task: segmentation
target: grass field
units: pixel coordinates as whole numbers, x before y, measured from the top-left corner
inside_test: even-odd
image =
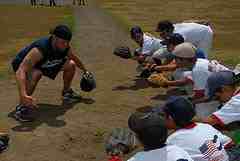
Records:
[[[213,25],[214,31],[214,45],[212,53],[209,55],[220,60],[227,64],[232,65],[239,63],[240,59],[239,48],[240,36],[238,36],[240,33],[239,27],[240,25],[240,1],[232,0],[225,1],[223,0],[200,0],[202,1],[194,0],[177,0],[173,1],[165,0],[123,0],[119,1],[107,0],[98,0],[101,6],[106,9],[124,25],[126,29],[133,25],[138,25],[142,26],[145,31],[157,34],[152,31],[154,31],[158,22],[158,21],[168,19],[174,22],[178,22],[183,20],[192,19],[206,19],[211,21]]]
[[[43,36],[48,35],[49,29],[54,27],[57,23],[65,23],[69,25],[72,29],[74,25],[74,19],[73,14],[71,8],[63,7],[56,8],[42,7],[34,8],[30,6],[18,5],[0,5],[0,25],[1,23],[0,32],[0,49],[1,47],[0,54],[0,78],[6,76],[6,70],[11,70],[8,64],[10,60],[10,58],[14,56],[17,52],[19,50],[29,43],[33,40]]]

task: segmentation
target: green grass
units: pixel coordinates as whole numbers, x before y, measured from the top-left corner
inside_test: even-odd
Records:
[[[132,25],[140,25],[146,32],[150,32],[155,35],[158,36],[154,31],[158,22],[162,20],[168,19],[174,22],[179,22],[184,20],[193,19],[206,19],[211,21],[213,25],[214,33],[214,37],[213,50],[210,54],[210,58],[215,58],[229,65],[235,65],[240,62],[240,54],[238,53],[239,47],[240,37],[238,36],[240,33],[239,27],[240,25],[240,2],[235,0],[227,0],[229,1],[219,0],[215,1],[209,0],[204,0],[200,1],[196,0],[171,0],[173,1],[165,0],[123,0],[119,1],[105,0],[98,0],[99,4],[116,18],[120,21],[125,29],[129,29]]]

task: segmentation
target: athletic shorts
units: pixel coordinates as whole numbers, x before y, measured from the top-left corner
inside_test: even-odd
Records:
[[[39,66],[33,67],[36,69],[40,70],[44,76],[48,77],[49,78],[54,80],[59,72],[62,70],[63,66],[67,60],[66,58],[64,59],[60,62],[54,64],[50,64],[44,67],[45,66]],[[14,60],[12,63],[12,67],[15,73],[17,71],[20,65],[20,64],[15,62]]]

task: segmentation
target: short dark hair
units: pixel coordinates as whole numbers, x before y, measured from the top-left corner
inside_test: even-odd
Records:
[[[157,26],[157,30],[155,31],[160,32],[173,32],[174,28],[173,23],[168,20],[163,20],[165,21],[160,21]]]
[[[135,37],[136,34],[143,34],[143,32],[140,26],[135,26],[130,29],[130,33],[132,38]]]
[[[177,33],[173,33],[169,35],[166,39],[167,40],[165,40],[167,45],[171,44],[175,46],[180,45],[178,44],[184,43],[184,39],[182,35]]]

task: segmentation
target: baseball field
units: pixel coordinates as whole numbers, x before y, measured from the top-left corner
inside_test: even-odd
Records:
[[[236,0],[204,0],[200,1],[194,0],[120,0],[89,0],[86,7],[71,7],[71,0],[66,1],[67,5],[53,8],[47,6],[31,7],[28,1],[14,0],[10,5],[8,0],[1,0],[0,5],[0,48],[0,129],[10,133],[10,145],[8,150],[0,155],[0,161],[95,161],[106,160],[103,144],[105,135],[114,127],[127,127],[127,120],[130,113],[136,110],[163,104],[166,97],[166,89],[150,87],[147,82],[136,77],[136,62],[120,59],[114,56],[112,52],[115,47],[121,45],[126,45],[132,48],[137,45],[130,39],[128,29],[133,25],[140,25],[146,31],[158,36],[154,31],[159,20],[169,19],[177,22],[188,19],[205,19],[211,21],[214,31],[214,45],[209,57],[218,59],[229,66],[233,66],[240,62],[239,46],[240,2]],[[10,66],[11,59],[16,55],[17,51],[32,41],[48,35],[49,29],[60,23],[65,23],[71,26],[74,32],[72,44],[81,59],[89,70],[95,74],[97,82],[97,89],[89,93],[81,92],[79,86],[81,72],[77,71],[72,87],[84,97],[79,104],[61,106],[62,74],[60,74],[54,82],[44,77],[40,82],[34,94],[38,107],[38,116],[36,121],[29,123],[20,123],[8,116],[18,103],[18,96],[16,83],[14,79],[14,75]]]

